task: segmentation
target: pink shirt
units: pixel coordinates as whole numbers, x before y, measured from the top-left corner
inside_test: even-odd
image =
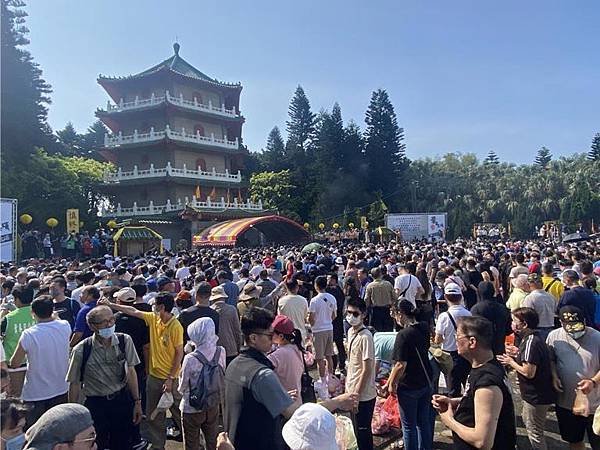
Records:
[[[298,394],[297,402],[301,402],[300,394],[301,390],[301,378],[304,368],[301,352],[295,344],[288,344],[279,347],[268,356],[269,360],[273,363],[275,371],[283,387],[286,391],[297,390]]]

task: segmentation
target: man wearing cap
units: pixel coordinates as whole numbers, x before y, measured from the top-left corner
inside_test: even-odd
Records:
[[[220,330],[219,314],[209,306],[212,288],[208,282],[201,282],[196,289],[196,304],[184,310],[179,314],[178,319],[182,326],[184,331],[184,343],[190,339],[187,333],[187,327],[193,322],[199,318],[204,317],[208,317],[213,320],[215,327],[215,333],[218,334]]]
[[[226,352],[226,366],[238,355],[242,344],[242,337],[238,313],[236,308],[226,303],[228,296],[225,292],[222,285],[212,288],[209,300],[211,304],[211,308],[218,313],[219,317],[218,321],[219,323],[218,340],[217,345],[224,347]]]
[[[585,449],[584,438],[586,433],[592,448],[600,448],[600,437],[593,432],[592,425],[595,410],[600,404],[600,390],[598,385],[600,381],[600,332],[584,324],[584,313],[578,308],[572,305],[566,305],[559,310],[559,317],[561,324],[561,328],[551,331],[547,338],[547,343],[550,348],[552,358],[553,384],[558,393],[556,408],[556,414],[560,432],[562,439],[569,443],[571,449]],[[573,410],[577,391],[586,395],[589,404],[588,415],[575,415]]]
[[[545,340],[549,332],[554,329],[554,320],[556,308],[556,302],[553,296],[544,290],[541,276],[536,273],[532,273],[528,277],[529,288],[528,293],[521,303],[521,307],[528,307],[534,309],[538,315],[539,321],[537,330],[539,337]]]
[[[582,311],[583,316],[586,325],[593,326],[595,313],[596,303],[593,291],[582,286],[579,283],[580,278],[578,272],[572,269],[566,269],[562,275],[563,283],[565,286],[565,290],[560,299],[558,305],[558,309],[568,305],[574,306],[578,308]]]
[[[25,432],[25,444],[24,449],[29,450],[81,450],[96,449],[96,433],[91,415],[87,408],[78,404],[70,403],[52,407],[42,414],[38,421]]]
[[[454,283],[448,283],[444,288],[444,296],[448,306],[448,310],[440,314],[436,323],[434,343],[440,345],[443,351],[450,353],[453,361],[453,366],[450,375],[450,380],[447,380],[447,384],[450,389],[449,397],[460,397],[462,393],[462,387],[466,382],[470,368],[469,362],[464,358],[458,354],[456,337],[458,322],[461,317],[467,317],[472,315],[462,304],[463,296],[461,287]]]
[[[99,448],[121,449],[125,450],[132,448],[133,440],[132,426],[140,423],[142,416],[141,401],[135,368],[140,362],[131,337],[125,334],[115,334],[115,319],[109,307],[100,305],[90,311],[87,317],[88,326],[95,333],[90,337],[85,339],[73,348],[66,379],[69,383],[69,400],[76,403],[79,399],[81,387],[86,398],[85,405],[92,415],[97,433],[97,440]]]
[[[86,318],[89,312],[96,307],[97,302],[100,298],[100,290],[94,286],[86,286],[81,295],[81,301],[83,305],[79,311],[76,318],[72,336],[71,335],[70,346],[73,347],[82,340],[92,335],[92,332],[87,323]]]
[[[159,276],[156,281],[157,287],[159,292],[166,292],[175,293],[175,283],[169,278],[165,276]]]

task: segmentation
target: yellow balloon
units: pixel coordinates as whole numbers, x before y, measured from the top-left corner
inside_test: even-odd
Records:
[[[352,222],[348,223],[348,227],[351,229],[353,229],[355,225],[353,224],[355,223]]]
[[[324,223],[320,223],[319,225],[319,229],[323,230],[325,228],[325,224]]]
[[[83,220],[82,222],[81,220],[79,224],[80,228],[83,228],[84,224]]]
[[[46,224],[51,228],[53,228],[57,226],[59,222],[58,221],[56,218],[49,218],[48,220],[47,218]]]
[[[340,225],[337,223],[335,223],[331,226],[335,229],[338,229]]]
[[[306,229],[310,228],[310,224],[309,223],[305,223],[304,222],[303,227]]]
[[[31,223],[32,221],[32,216],[28,214],[22,214],[20,217],[20,222],[23,224],[27,225]]]
[[[107,226],[112,229],[113,227],[114,229],[117,225],[117,224],[115,220],[111,220],[107,222]]]

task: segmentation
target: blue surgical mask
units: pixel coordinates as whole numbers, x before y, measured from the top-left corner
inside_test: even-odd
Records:
[[[20,450],[24,447],[25,443],[25,434],[23,433],[4,441],[4,446],[6,450]]]
[[[116,325],[112,325],[111,327],[100,329],[99,328],[98,333],[101,337],[105,338],[109,338],[113,335],[115,331]]]

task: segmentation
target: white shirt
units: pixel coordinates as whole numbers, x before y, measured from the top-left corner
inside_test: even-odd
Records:
[[[287,316],[293,323],[296,329],[300,330],[303,340],[306,339],[306,318],[308,314],[308,302],[303,296],[297,295],[286,295],[278,300],[278,313]]]
[[[448,314],[451,314],[453,319],[457,324],[460,317],[472,316],[471,312],[461,305],[450,305],[448,311],[440,314],[437,321],[435,331],[436,335],[441,335],[443,339],[441,346],[442,350],[449,351],[457,351],[456,334],[456,330]]]
[[[249,278],[240,278],[236,283],[240,292],[241,293],[244,287],[250,280]]]
[[[182,281],[189,277],[190,273],[189,267],[185,266],[180,268],[176,271],[175,278],[178,279],[180,281]]]
[[[265,269],[264,268],[262,265],[256,265],[249,271],[250,275],[251,278],[256,279],[258,278],[261,271]]]
[[[48,322],[41,322],[23,331],[19,342],[27,354],[28,365],[21,397],[25,401],[37,401],[49,399],[66,393],[68,389],[66,378],[69,362],[69,341],[71,333],[71,328],[69,322],[62,320],[55,320]]]
[[[320,293],[311,299],[309,308],[309,312],[314,314],[314,323],[312,326],[312,332],[333,331],[332,314],[336,309],[337,305],[335,297],[328,293]]]
[[[74,300],[79,303],[80,306],[84,306],[81,302],[81,296],[83,291],[87,285],[83,285],[71,291],[71,299]]]
[[[401,293],[406,290],[404,294],[405,298],[416,306],[416,295],[419,288],[423,289],[421,284],[417,277],[411,274],[402,274],[395,278],[394,288],[401,294]]]

